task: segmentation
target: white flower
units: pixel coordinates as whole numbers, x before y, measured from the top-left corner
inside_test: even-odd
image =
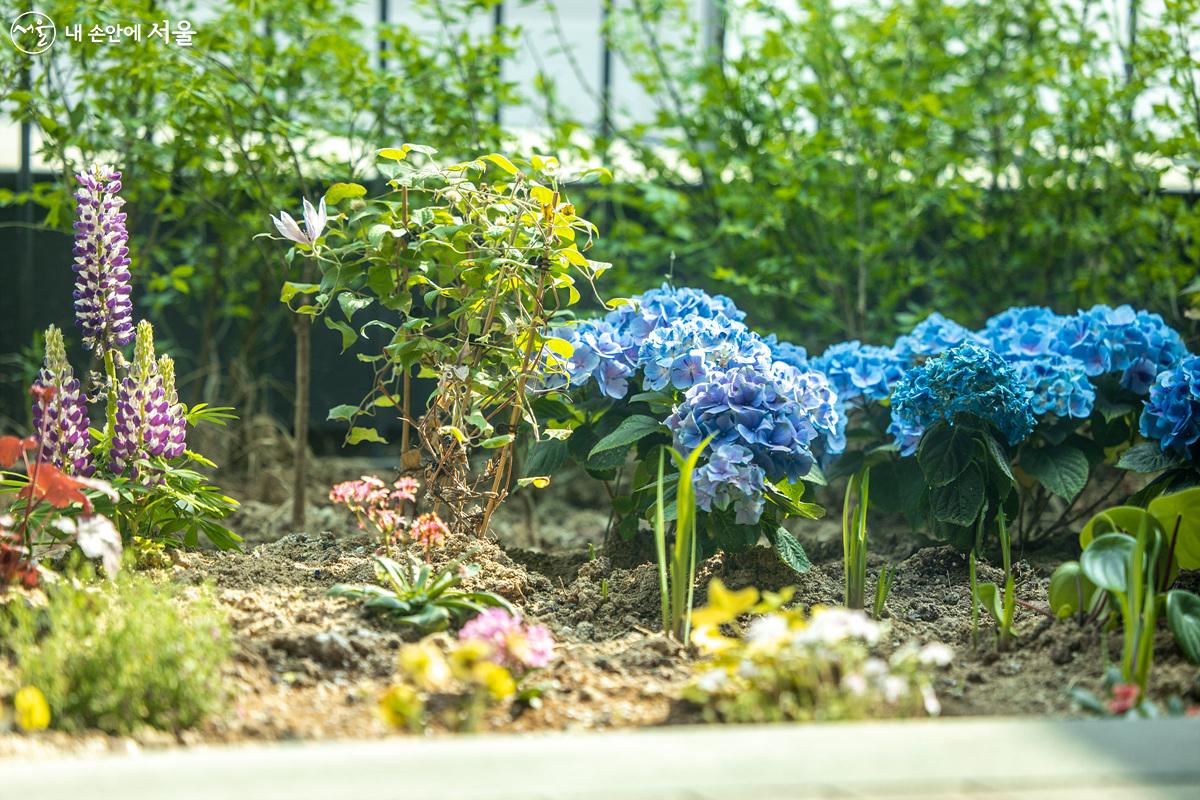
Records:
[[[797,644],[837,644],[851,638],[860,640],[869,645],[875,644],[880,638],[880,626],[869,618],[862,612],[843,609],[827,608],[819,609],[814,613],[807,626],[794,636],[793,642]]]
[[[107,576],[115,576],[120,569],[122,552],[122,540],[114,525],[108,518],[98,515],[78,517],[76,524],[76,540],[82,552],[89,558],[100,558]]]
[[[856,696],[860,696],[865,695],[868,689],[868,684],[864,676],[860,673],[849,673],[843,677],[841,684],[843,689]]]
[[[909,693],[909,684],[907,680],[899,676],[890,675],[884,680],[883,687],[883,692],[887,703],[892,704],[896,704]]]
[[[281,211],[280,217],[270,216],[276,228],[283,237],[294,242],[312,247],[320,237],[327,222],[326,205],[323,197],[316,209],[305,197],[303,201],[303,216],[305,224],[305,230],[301,230],[299,224],[285,211]]]
[[[931,716],[936,716],[940,714],[941,706],[932,687],[928,685],[922,685],[921,690],[924,706],[927,713]]]
[[[706,693],[715,693],[719,691],[728,683],[729,679],[725,671],[720,669],[710,669],[699,676],[695,682],[695,686]]]
[[[765,649],[769,649],[779,644],[786,638],[789,631],[788,621],[780,615],[772,614],[755,618],[750,624],[744,638],[748,645]]]
[[[920,650],[917,657],[920,663],[927,666],[934,666],[943,667],[949,665],[953,658],[954,653],[952,648],[942,643],[934,642],[926,645]]]

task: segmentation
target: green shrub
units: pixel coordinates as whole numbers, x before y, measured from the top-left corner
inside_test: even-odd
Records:
[[[0,646],[16,667],[21,685],[40,688],[50,705],[53,727],[65,730],[97,729],[114,734],[126,734],[145,726],[172,731],[193,727],[223,704],[220,669],[230,652],[230,640],[225,620],[207,591],[201,590],[198,596],[144,576],[124,574],[118,583],[99,586],[67,581],[47,588],[48,603],[41,608],[14,601],[0,623]]]

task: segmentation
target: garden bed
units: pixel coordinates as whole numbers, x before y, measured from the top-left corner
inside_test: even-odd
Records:
[[[0,735],[0,755],[7,756],[228,742],[373,738],[392,732],[377,714],[377,701],[393,679],[399,647],[421,636],[327,593],[334,583],[371,581],[375,539],[357,530],[345,514],[325,505],[309,508],[313,532],[285,533],[286,507],[268,492],[264,500],[246,497],[238,526],[249,538],[243,552],[173,551],[161,577],[185,586],[210,583],[236,637],[234,656],[224,672],[230,699],[226,712],[179,736],[156,732],[127,738],[47,732],[33,736]],[[607,519],[592,481],[580,472],[539,493],[531,506],[514,500],[495,521],[496,540],[478,542],[458,534],[432,556],[435,565],[476,543],[481,571],[468,585],[492,590],[522,607],[529,618],[548,625],[558,643],[555,662],[535,678],[544,691],[539,708],[496,707],[482,726],[496,732],[605,730],[703,722],[701,715],[679,695],[693,673],[694,655],[661,634],[657,568],[624,546],[608,554],[602,546]],[[899,566],[886,614],[889,633],[879,645],[884,656],[907,641],[946,643],[954,648],[955,660],[936,676],[935,687],[943,716],[1026,715],[1072,718],[1082,714],[1067,692],[1077,686],[1102,694],[1102,644],[1099,632],[1019,607],[1016,619],[1018,644],[999,652],[984,621],[980,647],[972,648],[967,560],[947,545],[924,547],[901,523],[873,531],[871,573],[885,562]],[[838,521],[823,519],[796,528],[815,564],[810,572],[796,575],[767,546],[713,556],[698,567],[696,603],[704,605],[707,582],[718,577],[729,587],[797,588],[796,600],[805,605],[837,605],[843,594]],[[1160,702],[1172,696],[1200,702],[1194,671],[1164,630],[1160,636],[1149,695]],[[1044,606],[1048,575],[1063,553],[1031,552],[1016,564],[1018,600]],[[313,482],[349,477],[370,465],[343,459],[319,461]],[[1000,570],[981,563],[980,580],[997,580]],[[1119,657],[1119,637],[1110,637],[1111,657]]]

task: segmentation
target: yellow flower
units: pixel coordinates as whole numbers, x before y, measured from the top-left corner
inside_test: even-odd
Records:
[[[419,727],[424,711],[424,703],[419,693],[414,687],[402,683],[389,688],[379,700],[378,709],[381,716],[390,726],[397,728],[405,727],[414,728]]]
[[[404,646],[401,650],[398,659],[400,668],[415,684],[428,691],[438,691],[444,689],[451,681],[451,671],[441,651],[433,641],[423,640],[421,642]]]
[[[757,589],[749,587],[736,591],[729,591],[719,579],[713,579],[708,586],[708,605],[693,612],[692,621],[694,625],[718,625],[733,621],[740,615],[749,611],[755,606],[759,598],[759,593]]]
[[[478,640],[459,641],[449,655],[449,665],[455,677],[465,681],[473,677],[475,665],[479,662],[484,661],[492,654],[492,648],[488,643]]]
[[[26,686],[18,691],[14,698],[14,706],[16,723],[23,731],[37,731],[46,729],[49,725],[51,720],[51,712],[43,693],[35,686]]]
[[[697,626],[691,633],[691,642],[701,651],[708,654],[718,653],[738,644],[738,640],[721,635],[717,625],[702,624]]]
[[[485,688],[493,699],[498,701],[510,697],[516,693],[516,684],[510,672],[505,668],[489,661],[481,661],[474,666],[473,675],[476,683]]]

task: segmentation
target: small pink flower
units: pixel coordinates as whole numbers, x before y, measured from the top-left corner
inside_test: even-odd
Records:
[[[1139,687],[1135,684],[1119,683],[1112,688],[1112,698],[1107,705],[1112,714],[1121,714],[1127,712],[1137,706],[1140,693]]]
[[[444,545],[446,537],[449,533],[447,526],[436,513],[426,513],[417,517],[413,522],[409,530],[410,538],[415,542],[419,543],[425,551]]]
[[[332,487],[329,494],[330,501],[347,507],[354,513],[360,529],[365,529],[368,523],[375,528],[382,538],[390,540],[399,537],[408,526],[409,520],[405,513],[405,504],[414,502],[419,485],[415,479],[403,478],[397,481],[389,488],[380,478],[373,476],[363,476],[358,480],[339,483]]]
[[[393,495],[409,502],[416,502],[416,494],[419,489],[419,482],[414,478],[405,476],[400,478],[393,483]]]
[[[532,669],[547,666],[553,659],[554,641],[550,632],[545,626],[525,623],[518,617],[501,608],[488,608],[465,625],[459,632],[459,639],[485,642],[492,647],[492,660],[501,665],[511,668]]]

